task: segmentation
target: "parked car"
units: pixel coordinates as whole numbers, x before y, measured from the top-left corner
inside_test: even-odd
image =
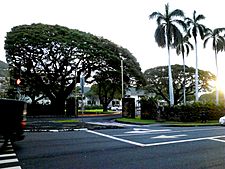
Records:
[[[219,123],[222,125],[225,125],[225,116],[224,116],[219,119]]]
[[[122,106],[119,106],[117,109],[117,111],[122,112]]]
[[[113,111],[117,111],[118,107],[119,106],[115,105],[111,107],[112,112]]]

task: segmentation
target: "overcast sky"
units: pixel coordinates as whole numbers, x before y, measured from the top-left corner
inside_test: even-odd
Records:
[[[10,31],[12,27],[19,25],[37,23],[52,24],[56,24],[70,28],[92,33],[92,34],[103,37],[129,50],[137,59],[143,71],[150,68],[162,65],[167,65],[168,61],[166,49],[159,48],[155,42],[154,37],[154,32],[156,28],[156,24],[155,20],[149,20],[149,15],[153,12],[158,11],[164,14],[165,8],[165,4],[169,2],[170,10],[179,9],[183,10],[188,17],[192,17],[193,11],[196,10],[197,14],[201,14],[205,15],[206,19],[203,24],[212,29],[220,27],[225,27],[225,22],[223,14],[225,9],[224,4],[222,0],[168,0],[167,1],[163,0],[34,0],[2,0],[0,3],[0,20],[1,24],[0,29],[0,60],[5,61],[4,40],[5,40],[6,32]],[[203,49],[202,44],[199,43],[199,69],[209,70],[215,73],[215,65],[214,54],[211,48],[211,44],[208,44],[208,49]],[[187,65],[195,67],[195,55],[193,50],[186,60]],[[223,73],[225,66],[224,62],[225,53],[221,53],[218,57],[221,74]],[[182,64],[181,56],[171,53],[172,63]]]

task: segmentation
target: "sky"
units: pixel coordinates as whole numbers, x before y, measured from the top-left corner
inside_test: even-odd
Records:
[[[154,33],[157,25],[155,20],[150,20],[149,15],[154,11],[164,13],[165,9],[165,4],[169,3],[170,11],[177,9],[183,10],[186,16],[192,18],[194,9],[198,14],[202,14],[207,18],[201,23],[212,29],[220,27],[225,27],[225,21],[221,15],[225,8],[222,0],[158,0],[18,0],[4,0],[0,2],[0,20],[1,24],[0,29],[0,60],[6,61],[4,47],[4,42],[6,35],[6,33],[10,31],[12,27],[25,24],[39,23],[65,26],[69,28],[91,33],[97,36],[103,37],[129,50],[137,59],[141,67],[143,72],[147,69],[155,67],[168,65],[168,61],[167,50],[164,48],[159,48],[156,43],[154,37]],[[210,42],[205,50],[203,47],[202,42],[199,42],[198,50],[199,60],[199,68],[203,70],[208,70],[214,73],[216,73],[214,53]],[[225,72],[225,52],[218,54],[219,71],[220,70],[219,74],[223,75]],[[171,51],[171,64],[182,64],[182,57],[175,54],[174,50]],[[186,59],[186,64],[189,66],[195,67],[195,52],[193,50]]]

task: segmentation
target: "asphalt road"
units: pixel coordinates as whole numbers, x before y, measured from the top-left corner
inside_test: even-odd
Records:
[[[78,130],[67,132],[26,132],[26,136],[25,140],[18,142],[13,146],[21,165],[22,169],[224,169],[225,165],[225,127],[188,127],[184,128],[153,126],[131,126],[121,129],[89,130]]]

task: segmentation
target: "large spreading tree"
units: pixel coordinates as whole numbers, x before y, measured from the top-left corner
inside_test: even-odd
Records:
[[[173,83],[174,89],[174,104],[177,105],[178,103],[182,103],[183,99],[183,91],[182,93],[184,81],[185,80],[185,84],[187,100],[188,100],[188,96],[190,98],[194,97],[195,91],[195,69],[191,67],[186,66],[185,73],[185,78],[184,80],[183,71],[183,66],[181,65],[172,65],[173,79],[174,79]],[[168,70],[166,66],[160,66],[158,67],[152,68],[145,71],[144,74],[145,77],[148,85],[146,87],[147,90],[152,93],[155,93],[158,98],[164,100],[169,104],[170,102],[168,94]],[[215,80],[215,75],[208,71],[199,70],[199,86],[198,91],[204,92],[211,91],[212,87],[209,82]]]
[[[126,59],[134,65],[131,65],[139,71],[137,74],[141,74],[141,70],[139,65],[135,58],[127,54],[127,50],[101,37],[95,36],[94,35],[77,30],[57,25],[48,25],[39,23],[41,24],[23,25],[14,27],[7,34],[5,42],[6,58],[9,65],[10,71],[18,71],[21,79],[24,79],[24,83],[22,87],[26,87],[26,91],[31,91],[36,94],[41,94],[49,98],[56,112],[54,113],[64,113],[65,101],[75,87],[75,84],[80,82],[80,75],[84,76],[86,81],[92,82],[92,77],[97,73],[103,72],[107,70],[116,71],[120,68],[119,64],[121,59]],[[127,74],[134,83],[138,83],[136,74],[132,73],[133,69],[131,69],[125,65],[125,69],[130,69]]]

